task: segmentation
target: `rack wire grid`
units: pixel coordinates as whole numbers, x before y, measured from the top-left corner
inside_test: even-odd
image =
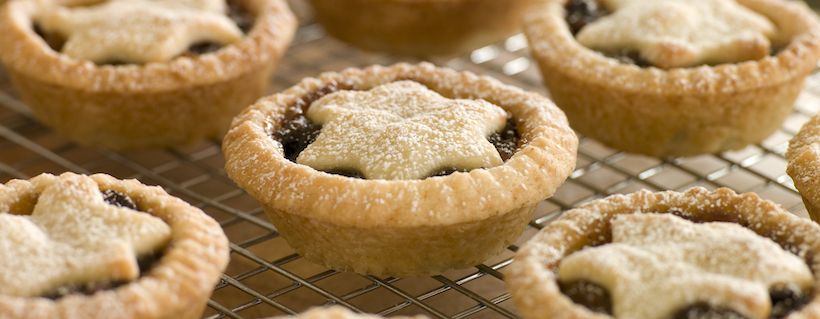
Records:
[[[589,138],[581,137],[576,170],[551,198],[540,204],[521,238],[504,252],[473,268],[449,271],[440,276],[413,278],[365,276],[331,270],[305,260],[292,250],[268,221],[258,203],[232,182],[223,171],[224,159],[218,139],[178,148],[122,152],[80,146],[32,119],[26,106],[19,101],[4,71],[0,68],[0,183],[15,178],[27,179],[43,172],[58,173],[69,171],[84,173],[104,172],[119,178],[136,178],[148,185],[161,185],[170,193],[200,208],[218,221],[230,239],[231,259],[203,314],[203,318],[255,318],[298,313],[315,306],[340,304],[358,311],[390,316],[424,314],[434,318],[520,318],[503,283],[503,270],[511,262],[517,247],[563,211],[594,199],[617,193],[629,193],[643,188],[653,190],[682,190],[695,186],[710,188],[728,187],[738,192],[754,192],[783,206],[794,214],[807,218],[806,210],[790,179],[785,173],[786,163],[784,155],[789,140],[809,117],[820,109],[820,72],[810,76],[792,114],[777,132],[764,141],[739,151],[683,158],[655,158],[621,152],[608,148]],[[270,94],[295,84],[302,78],[349,67],[363,67],[374,64],[389,65],[400,61],[419,62],[412,58],[362,51],[325,35],[322,27],[312,23],[311,9],[300,0],[290,0],[291,6],[300,18],[301,25],[270,86]],[[433,62],[438,65],[491,76],[509,84],[546,95],[537,68],[529,58],[525,37],[518,35],[498,44],[479,49],[466,56]]]

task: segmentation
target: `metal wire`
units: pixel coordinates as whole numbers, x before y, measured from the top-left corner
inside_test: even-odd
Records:
[[[741,151],[687,158],[660,159],[618,152],[587,138],[581,139],[576,170],[554,196],[540,205],[521,239],[502,254],[471,269],[450,271],[441,276],[418,278],[385,278],[332,271],[313,264],[293,252],[264,215],[256,202],[233,184],[222,169],[224,162],[218,141],[205,141],[195,145],[165,150],[122,152],[79,146],[31,119],[27,109],[19,100],[4,73],[0,69],[0,183],[15,178],[29,178],[42,172],[60,173],[66,171],[86,173],[103,172],[122,178],[136,178],[147,184],[161,185],[171,193],[202,209],[219,221],[231,240],[232,261],[208,304],[204,318],[253,318],[298,313],[314,306],[340,304],[357,311],[383,315],[424,314],[436,318],[520,318],[503,283],[503,270],[510,262],[518,246],[565,210],[594,199],[617,193],[628,193],[641,188],[682,190],[694,186],[729,187],[741,192],[755,192],[782,205],[799,216],[808,216],[790,179],[784,174],[785,162],[783,156],[788,140],[820,106],[820,74],[811,76],[793,115],[773,137]],[[363,52],[325,36],[317,25],[303,25],[283,61],[269,91],[276,92],[292,85],[304,77],[317,75],[321,72],[378,64],[386,65],[401,61],[418,62],[410,58]],[[483,48],[458,59],[431,61],[439,65],[492,76],[525,89],[545,94],[538,72],[527,53],[525,39],[518,35],[498,45]]]

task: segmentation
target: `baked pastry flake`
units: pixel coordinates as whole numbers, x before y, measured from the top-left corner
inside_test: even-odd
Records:
[[[0,57],[17,92],[38,120],[84,145],[98,145],[117,150],[176,146],[207,138],[217,138],[227,130],[231,119],[244,107],[263,95],[273,71],[295,33],[296,21],[284,0],[239,0],[230,4],[217,0],[171,0],[154,3],[115,0],[78,6],[76,0],[44,0],[40,1],[11,1],[0,9],[0,48]],[[141,32],[122,31],[127,26],[134,27]],[[228,8],[237,10],[246,14],[233,14]],[[152,27],[140,27],[140,23],[147,24]]]
[[[539,2],[525,19],[525,30],[533,56],[539,64],[545,83],[557,105],[566,112],[572,127],[581,134],[594,138],[613,148],[657,157],[694,155],[740,149],[752,143],[760,142],[778,129],[785,118],[791,111],[794,100],[803,87],[804,78],[813,71],[820,56],[820,26],[814,13],[804,4],[792,1],[770,0],[741,0],[736,3],[767,19],[775,28],[773,39],[770,28],[763,27],[753,33],[731,30],[730,34],[741,36],[729,47],[704,44],[692,46],[666,36],[653,36],[662,41],[652,44],[636,40],[643,32],[624,32],[623,48],[609,47],[597,51],[580,43],[587,32],[597,33],[596,39],[619,38],[608,33],[611,29],[595,26],[617,16],[618,12],[608,12],[607,1],[593,1],[596,10],[588,10],[601,17],[586,19],[567,10],[586,7],[566,0],[548,0]],[[727,1],[688,0],[677,2],[665,1],[644,6],[645,2],[633,4],[649,12],[653,5],[671,6],[699,3],[703,6],[724,7]],[[656,10],[665,15],[679,15],[684,24],[707,25],[699,19],[701,15],[684,11]],[[712,34],[698,35],[681,31],[674,25],[656,29],[670,29],[686,38],[711,39]],[[723,53],[734,57],[732,63],[716,56]],[[769,46],[772,54],[757,58]],[[703,58],[699,62],[692,59],[699,56]],[[653,67],[651,61],[662,61]],[[674,19],[659,19],[669,23]]]
[[[423,63],[418,65],[398,64],[388,67],[375,66],[364,69],[350,69],[306,79],[289,89],[261,100],[238,115],[223,142],[227,173],[237,184],[260,202],[271,220],[290,245],[305,258],[333,269],[380,275],[415,276],[438,274],[447,269],[473,266],[501,251],[521,234],[535,206],[553,193],[574,168],[577,140],[558,109],[546,98],[465,72],[461,73]],[[365,179],[345,165],[320,171],[310,166],[298,164],[301,150],[309,150],[311,142],[321,140],[325,127],[315,133],[318,125],[308,120],[313,106],[343,104],[346,95],[365,96],[396,86],[405,86],[428,98],[459,104],[459,99],[474,100],[469,104],[494,105],[486,109],[499,123],[508,117],[518,138],[514,154],[499,165],[486,168],[456,167],[433,173],[431,177],[396,179]],[[427,124],[411,124],[413,131],[399,132],[411,137],[428,129]],[[379,97],[386,100],[408,98],[400,94],[386,94]],[[407,124],[393,126],[398,131],[407,131]],[[482,128],[484,134],[499,128],[498,122],[492,129]],[[290,132],[305,139],[291,139]],[[507,114],[497,114],[496,106]],[[407,123],[405,118],[396,123]]]
[[[0,187],[0,215],[3,231],[0,241],[3,256],[0,260],[0,318],[199,318],[216,282],[228,263],[228,242],[220,226],[201,211],[155,187],[146,186],[135,180],[118,180],[105,174],[85,175],[66,173],[58,176],[43,174],[29,180],[12,180]]]
[[[614,195],[585,204],[566,212],[521,247],[507,271],[506,280],[516,305],[525,318],[553,318],[557,316],[572,318],[633,318],[714,318],[811,318],[820,313],[820,303],[815,300],[818,281],[815,255],[820,249],[820,225],[792,215],[775,203],[763,200],[754,194],[737,194],[726,188],[710,191],[697,187],[680,193],[672,191],[655,192],[641,191],[626,195]]]

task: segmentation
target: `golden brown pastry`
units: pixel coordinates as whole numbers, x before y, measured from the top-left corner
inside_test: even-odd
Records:
[[[506,279],[516,306],[525,318],[648,318],[813,318],[820,314],[820,304],[817,300],[818,271],[816,255],[820,250],[820,226],[808,220],[794,216],[778,205],[752,194],[737,194],[726,188],[711,191],[698,187],[682,192],[669,191],[657,192],[641,191],[626,195],[614,195],[588,203],[568,211],[544,228],[518,251],[506,274]]]
[[[12,1],[0,10],[0,58],[21,98],[30,108],[37,119],[84,145],[99,145],[114,149],[127,149],[175,146],[206,138],[217,138],[226,131],[233,116],[264,93],[271,75],[295,32],[296,21],[284,0],[239,0],[227,3],[222,0],[109,1],[90,5],[80,0],[44,0],[40,1]]]
[[[529,40],[532,53],[539,65],[546,85],[557,105],[566,112],[572,127],[580,133],[594,138],[616,149],[656,156],[683,156],[739,149],[762,140],[778,129],[792,109],[792,104],[803,87],[804,78],[815,68],[820,54],[820,25],[814,13],[798,1],[762,0],[717,1],[711,0],[660,1],[608,0],[542,0],[526,19],[525,33]]]
[[[323,25],[328,33],[342,40],[368,50],[420,56],[451,56],[464,53],[500,41],[521,31],[521,19],[533,0],[424,0],[418,1],[396,0],[350,0],[346,1],[326,0],[311,0],[317,21]]]
[[[0,242],[0,318],[199,318],[210,295],[229,259],[228,241],[219,224],[200,210],[166,193],[162,188],[146,186],[135,180],[119,180],[105,174],[85,175],[66,173],[58,176],[43,174],[29,180],[12,180],[0,187],[0,216],[2,232]]]
[[[788,175],[791,176],[795,186],[801,195],[806,208],[811,218],[816,221],[820,221],[820,115],[815,115],[809,121],[805,123],[797,134],[790,140],[789,147],[785,155],[788,161],[787,170]]]
[[[502,251],[522,233],[536,205],[550,196],[574,168],[578,141],[561,112],[546,98],[470,73],[437,68],[428,63],[412,65],[402,63],[387,67],[376,66],[323,74],[316,78],[308,78],[283,92],[265,98],[240,113],[223,142],[227,173],[237,184],[260,202],[271,220],[292,247],[305,258],[333,269],[380,275],[417,276],[436,274],[448,269],[473,266]]]

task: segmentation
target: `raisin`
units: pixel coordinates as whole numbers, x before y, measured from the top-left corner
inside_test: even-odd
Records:
[[[119,207],[123,207],[132,209],[136,210],[140,210],[133,200],[127,195],[118,191],[112,190],[105,190],[101,191],[104,197],[104,200],[110,204]]]

